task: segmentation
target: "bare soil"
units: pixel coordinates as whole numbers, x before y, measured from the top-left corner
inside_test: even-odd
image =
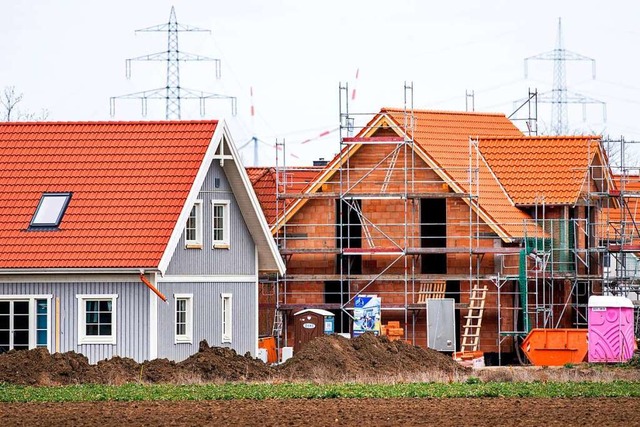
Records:
[[[137,426],[173,425],[178,426],[208,425],[287,426],[385,426],[418,425],[458,426],[463,425],[486,426],[538,425],[559,426],[581,426],[590,425],[605,426],[640,425],[640,414],[637,410],[640,399],[621,398],[527,399],[492,398],[488,399],[344,399],[310,400],[300,399],[255,401],[241,400],[224,401],[142,402],[128,403],[120,402],[0,404],[0,418],[3,426],[118,426],[122,425]]]
[[[247,355],[242,356],[229,349],[212,347],[202,341],[198,353],[179,363],[163,359],[138,363],[131,359],[116,357],[91,365],[84,356],[73,352],[51,355],[44,349],[13,351],[0,355],[0,382],[29,385],[60,385],[86,383],[119,384],[130,382],[192,384],[236,381],[253,382],[272,382],[311,381],[319,383],[332,383],[346,381],[369,382],[428,381],[463,381],[473,375],[485,381],[608,381],[617,379],[640,380],[640,369],[585,365],[554,368],[522,367],[500,367],[477,370],[462,367],[445,355],[386,338],[366,334],[351,340],[336,336],[324,336],[313,341],[286,363],[273,367]],[[317,399],[156,402],[13,403],[0,405],[1,426],[26,425],[84,425],[88,426],[137,425],[297,425],[331,426],[354,425],[363,426],[422,425],[456,426],[461,425],[495,426],[506,425],[640,425],[639,399],[624,398],[532,399]]]

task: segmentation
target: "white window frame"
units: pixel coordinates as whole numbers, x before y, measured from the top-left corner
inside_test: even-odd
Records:
[[[232,343],[232,338],[233,304],[232,300],[233,296],[231,293],[221,293],[221,336],[221,343]]]
[[[192,343],[193,331],[193,294],[174,294],[174,334],[175,338],[174,342],[175,344],[186,343]],[[180,335],[177,333],[177,329],[178,321],[177,323],[178,301],[182,299],[186,300],[185,334]]]
[[[203,232],[203,200],[199,199],[195,201],[191,211],[190,211],[187,223],[192,211],[195,207],[196,216],[195,221],[196,222],[195,227],[196,236],[195,240],[189,240],[187,237],[187,226],[185,223],[185,245],[187,249],[201,249],[203,246],[203,238],[202,240]]]
[[[93,344],[116,344],[117,326],[117,294],[78,294],[76,296],[78,303],[78,316],[77,320],[78,328],[78,345]],[[112,301],[112,323],[111,335],[107,336],[98,336],[86,335],[86,300],[107,301]]]
[[[31,294],[23,295],[18,294],[14,295],[0,295],[0,301],[29,301],[29,349],[33,349],[37,347],[37,308],[36,304],[37,300],[47,300],[47,345],[46,347],[51,353],[53,348],[52,341],[52,313],[53,309],[52,304],[53,295],[49,294]]]
[[[212,222],[211,233],[213,245],[213,249],[228,249],[230,245],[230,200],[211,200],[212,211],[211,212],[211,218]],[[214,239],[215,207],[218,205],[223,206],[223,238],[218,240]]]

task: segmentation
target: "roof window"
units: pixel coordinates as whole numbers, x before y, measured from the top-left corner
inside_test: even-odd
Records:
[[[43,193],[32,219],[30,223],[30,228],[49,227],[58,227],[66,210],[72,195],[72,193]]]

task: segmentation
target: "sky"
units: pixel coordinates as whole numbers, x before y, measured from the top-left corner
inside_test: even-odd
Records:
[[[142,118],[140,101],[117,99],[113,117],[110,113],[110,97],[163,87],[166,81],[166,64],[159,62],[133,62],[129,80],[125,75],[125,59],[167,50],[167,33],[134,33],[138,29],[168,22],[172,5],[179,23],[209,29],[211,33],[179,33],[180,50],[221,59],[222,75],[217,80],[212,62],[180,63],[181,87],[237,97],[237,115],[232,115],[229,101],[207,102],[205,116],[201,118],[198,101],[182,100],[182,119],[225,119],[246,166],[254,164],[252,137],[259,139],[259,165],[276,165],[276,141],[286,144],[285,154],[279,150],[279,165],[303,165],[321,157],[330,158],[339,150],[338,132],[329,132],[339,127],[340,85],[349,85],[349,111],[367,116],[385,107],[405,106],[405,82],[413,84],[413,108],[420,109],[464,111],[471,108],[471,90],[475,111],[511,114],[532,88],[542,94],[550,91],[553,84],[553,61],[529,61],[526,78],[523,59],[555,49],[559,17],[562,18],[564,48],[596,60],[595,80],[589,62],[567,61],[566,68],[567,89],[607,104],[568,106],[569,134],[600,134],[640,142],[640,84],[637,80],[640,3],[629,1],[564,0],[510,1],[505,0],[436,2],[416,0],[326,0],[319,2],[300,0],[118,0],[102,1],[72,0],[1,0],[4,22],[0,29],[0,88],[12,86],[25,95],[19,106],[23,111],[49,111],[48,120],[63,121],[108,120],[164,120],[166,107],[162,101],[149,101],[147,116]],[[551,104],[538,104],[538,127],[541,134],[551,129]]]

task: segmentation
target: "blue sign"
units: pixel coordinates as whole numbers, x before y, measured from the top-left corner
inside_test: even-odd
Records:
[[[361,295],[355,298],[354,305],[353,337],[355,337],[367,332],[372,332],[376,335],[379,335],[381,322],[381,298],[374,295]]]

